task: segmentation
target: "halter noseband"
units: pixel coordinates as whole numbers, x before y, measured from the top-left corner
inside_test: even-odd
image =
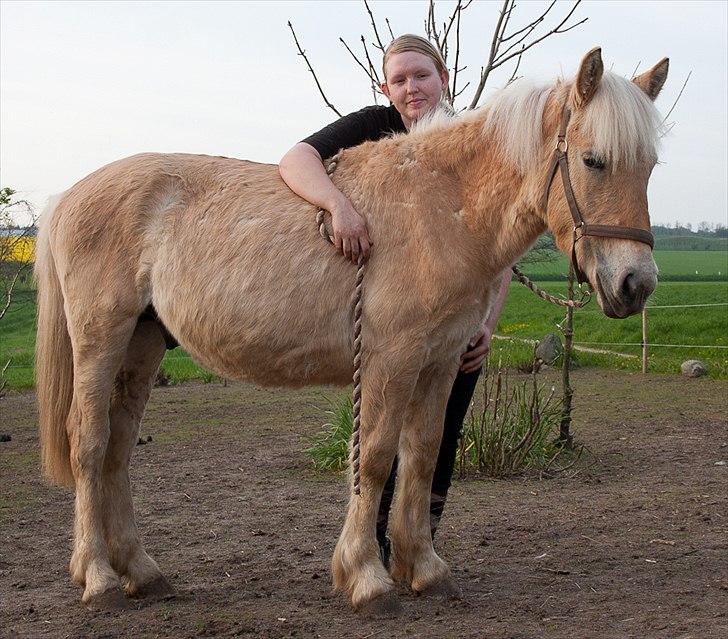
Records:
[[[651,232],[641,229],[612,225],[587,224],[584,219],[578,207],[571,185],[568,166],[566,133],[571,114],[570,109],[565,104],[562,114],[558,138],[548,173],[548,177],[542,201],[542,209],[546,212],[550,190],[556,171],[560,168],[564,191],[574,223],[572,244],[571,259],[575,275],[580,284],[588,280],[578,265],[576,253],[576,242],[586,235],[634,240],[649,245],[652,250],[654,246],[654,239]]]

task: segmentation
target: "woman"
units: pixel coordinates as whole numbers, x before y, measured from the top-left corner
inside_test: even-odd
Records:
[[[280,161],[280,174],[288,186],[299,196],[331,213],[335,247],[355,264],[360,254],[367,258],[372,246],[365,223],[346,196],[337,189],[325,171],[323,160],[332,156],[341,149],[358,145],[367,140],[376,140],[395,133],[406,133],[417,120],[430,113],[438,106],[448,85],[449,75],[442,57],[428,40],[408,33],[395,39],[385,51],[383,62],[384,81],[380,88],[391,103],[389,107],[371,106],[343,117],[298,143]],[[461,365],[448,402],[441,445],[433,479],[430,504],[431,530],[433,537],[442,514],[453,471],[458,442],[463,422],[509,286],[510,278],[508,272],[503,278],[490,314],[480,329],[471,339],[461,359]],[[393,495],[397,463],[396,457],[383,493],[377,523],[377,536],[385,566],[389,556],[389,542],[386,536],[388,515]]]

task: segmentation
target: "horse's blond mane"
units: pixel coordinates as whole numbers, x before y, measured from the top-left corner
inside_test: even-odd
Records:
[[[633,168],[641,157],[651,161],[656,161],[660,138],[664,132],[662,118],[649,97],[633,82],[612,72],[605,72],[598,89],[585,110],[583,124],[584,133],[593,139],[593,147],[591,151],[611,164],[612,168],[623,165],[629,169]]]
[[[614,73],[606,71],[594,96],[585,109],[581,126],[585,135],[592,138],[593,145],[590,151],[615,167],[622,165],[632,169],[641,156],[654,161],[663,131],[661,117],[653,103],[636,84]],[[553,90],[564,85],[562,81],[546,84],[537,84],[523,79],[514,82],[493,94],[483,106],[454,118],[446,109],[439,108],[413,125],[410,136],[427,135],[428,131],[454,126],[466,119],[482,119],[485,135],[494,135],[501,144],[508,160],[523,175],[541,164],[543,139],[542,122],[546,103]]]
[[[542,163],[542,122],[545,105],[554,85],[536,84],[527,80],[517,80],[492,95],[482,108],[485,114],[484,123],[484,130],[487,135],[492,134],[499,140],[508,160],[516,167],[522,175]]]

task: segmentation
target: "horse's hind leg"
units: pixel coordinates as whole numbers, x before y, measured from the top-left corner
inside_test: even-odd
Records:
[[[103,468],[103,480],[106,509],[104,513],[105,531],[111,564],[117,573],[122,576],[127,594],[136,596],[169,594],[172,590],[156,563],[144,550],[136,527],[129,476],[129,465],[134,448],[138,440],[139,427],[157,370],[165,352],[165,343],[158,325],[151,320],[138,323],[127,350],[124,362],[116,377],[111,399],[110,416],[110,437]]]
[[[110,434],[109,409],[112,387],[136,323],[136,318],[120,318],[111,310],[96,308],[92,314],[87,305],[77,303],[69,314],[68,323],[74,358],[74,377],[73,398],[67,421],[67,429],[70,448],[70,460],[76,488],[74,549],[70,565],[71,575],[75,582],[86,587],[81,601],[89,605],[104,607],[123,605],[124,596],[119,577],[111,567],[104,532],[104,514],[107,507],[105,496],[103,466]]]
[[[390,534],[393,548],[392,575],[396,580],[410,584],[415,592],[435,592],[446,595],[457,595],[457,590],[451,580],[448,567],[433,550],[429,512],[432,480],[442,434],[447,399],[454,379],[453,367],[437,367],[422,371],[405,419],[400,438],[396,490]]]

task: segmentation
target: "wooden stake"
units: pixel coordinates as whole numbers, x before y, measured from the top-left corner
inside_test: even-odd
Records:
[[[571,447],[572,443],[572,437],[570,433],[571,413],[573,390],[570,384],[570,364],[573,347],[573,314],[574,310],[573,306],[567,306],[567,314],[562,329],[565,339],[562,364],[562,382],[563,400],[560,427],[559,442],[566,447]],[[574,276],[573,265],[570,265],[568,277],[568,299],[573,301],[574,295]]]
[[[648,308],[644,307],[642,313],[642,372],[643,374],[647,373],[648,367],[648,326],[647,309]]]

